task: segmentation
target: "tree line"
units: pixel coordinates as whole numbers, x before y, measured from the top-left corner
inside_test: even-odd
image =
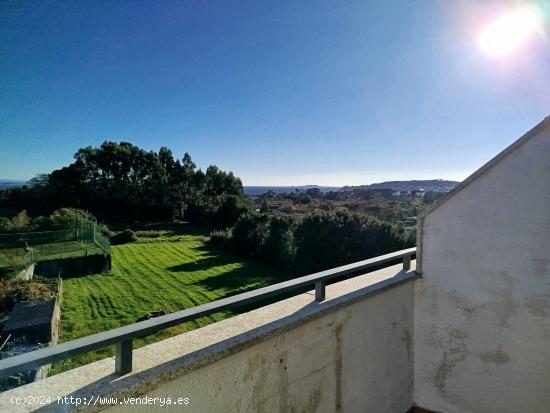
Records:
[[[102,220],[129,222],[137,220],[167,220],[175,217],[184,218],[196,224],[222,227],[231,226],[246,207],[247,200],[240,179],[234,176],[232,172],[224,172],[212,164],[204,172],[196,167],[189,154],[185,153],[181,159],[176,159],[169,148],[163,147],[157,152],[144,150],[130,143],[105,141],[100,147],[83,147],[74,154],[74,162],[67,166],[47,174],[38,175],[30,181],[30,186],[5,190],[0,204],[5,210],[16,211],[26,209],[31,216],[47,215],[58,208],[70,207],[88,210]]]
[[[181,159],[176,159],[168,148],[163,147],[157,152],[144,150],[130,143],[105,141],[100,147],[87,147],[79,149],[70,165],[36,177],[26,187],[6,189],[0,196],[0,215],[7,215],[1,210],[14,212],[13,217],[0,222],[6,228],[16,231],[24,227],[30,230],[45,229],[49,224],[62,222],[62,217],[71,217],[75,214],[85,214],[87,219],[115,222],[154,221],[181,218],[193,224],[213,229],[210,238],[212,242],[246,256],[253,256],[277,268],[299,274],[315,272],[397,250],[407,246],[399,229],[390,223],[362,214],[346,212],[315,211],[301,217],[267,211],[263,208],[255,209],[246,196],[240,178],[211,165],[204,172],[196,167],[189,154],[185,153]],[[133,236],[120,241],[129,242],[136,240]],[[312,192],[307,196],[320,196]],[[110,232],[104,227],[107,237]]]
[[[345,211],[332,212],[316,211],[300,219],[294,216],[263,213],[253,211],[244,214],[238,219],[233,227],[212,232],[210,239],[212,243],[230,248],[242,255],[254,257],[266,262],[270,265],[285,271],[290,271],[296,275],[316,272],[395,251],[410,246],[404,239],[402,233],[396,226],[373,217]]]

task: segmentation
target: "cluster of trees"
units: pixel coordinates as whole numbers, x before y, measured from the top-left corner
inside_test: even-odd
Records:
[[[294,202],[312,203],[312,210],[302,217],[271,212],[264,197],[261,207],[257,209],[244,194],[241,181],[230,172],[221,171],[215,166],[209,166],[205,172],[197,168],[187,153],[180,159],[176,159],[168,148],[163,147],[157,152],[144,150],[130,143],[105,141],[100,147],[85,147],[77,151],[72,164],[50,173],[38,176],[27,187],[6,189],[0,196],[0,211],[13,211],[14,217],[0,219],[0,232],[15,232],[23,230],[43,230],[80,218],[95,220],[94,215],[102,220],[123,222],[168,220],[178,216],[194,224],[221,229],[212,233],[211,240],[227,246],[244,255],[257,257],[278,268],[298,274],[310,273],[371,257],[406,247],[401,230],[392,224],[367,215],[342,211],[320,211],[319,201],[348,196],[335,193],[324,194],[316,187],[303,193],[284,195]],[[120,233],[120,243],[135,239],[135,233]],[[116,236],[103,226],[106,236]],[[362,194],[368,199],[375,193]]]
[[[289,193],[276,193],[269,191],[258,197],[253,199],[254,206],[262,212],[269,212],[269,211],[302,215],[315,210],[336,211],[349,211],[374,216],[381,220],[390,222],[403,227],[408,225],[407,221],[418,216],[428,209],[435,202],[446,195],[446,192],[423,191],[413,190],[397,194],[390,188],[346,187],[337,191],[322,192],[319,188],[310,188]]]
[[[99,148],[88,146],[77,151],[72,164],[48,174],[40,175],[31,180],[31,185],[23,188],[15,188],[4,191],[0,206],[7,210],[18,211],[25,209],[32,215],[46,215],[57,208],[72,207],[88,210],[101,219],[121,221],[144,220],[160,220],[183,217],[194,223],[223,227],[232,225],[246,207],[247,200],[244,193],[241,181],[230,172],[221,171],[215,166],[209,166],[205,172],[197,168],[187,152],[181,159],[175,159],[169,148],[163,147],[157,152],[144,150],[130,143],[105,141]]]
[[[84,220],[97,222],[95,217],[89,212],[73,208],[61,208],[54,211],[49,216],[42,216],[30,217],[26,209],[19,212],[12,217],[0,217],[0,233],[12,233],[35,232],[61,230],[74,227],[74,223],[79,220]],[[99,225],[100,229],[107,227]]]
[[[395,200],[413,197],[420,197],[427,204],[431,204],[443,197],[446,196],[447,192],[413,190],[407,192],[403,192],[398,195],[394,195],[395,191],[390,188],[344,187],[342,190],[323,192],[318,188],[309,188],[304,191],[297,191],[289,193],[276,193],[272,191],[268,191],[262,195],[262,199],[268,198],[279,199],[288,199],[298,204],[311,204],[314,200],[329,201],[346,201],[351,199],[370,200]]]
[[[211,233],[211,241],[217,244],[228,246],[241,254],[256,257],[275,267],[298,274],[312,273],[398,250],[409,246],[404,240],[402,233],[398,228],[389,223],[381,221],[373,217],[347,212],[329,212],[317,211],[299,219],[291,216],[251,212],[242,215],[231,229]]]

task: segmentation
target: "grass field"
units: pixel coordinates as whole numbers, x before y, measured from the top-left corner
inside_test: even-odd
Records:
[[[112,247],[113,263],[112,274],[90,275],[63,279],[60,341],[65,341],[132,323],[150,311],[161,310],[171,312],[188,308],[285,279],[281,274],[257,262],[240,258],[226,252],[214,249],[206,243],[207,237],[200,235],[169,235],[155,232],[155,238],[144,239],[136,243]],[[187,331],[230,316],[230,313],[220,313],[165,330],[134,342],[134,348]],[[53,365],[52,374],[113,355],[112,347],[89,353]]]

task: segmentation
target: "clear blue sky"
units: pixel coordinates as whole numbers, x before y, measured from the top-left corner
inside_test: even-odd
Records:
[[[494,10],[487,9],[488,2],[454,1],[249,1],[36,1],[32,2],[3,0],[0,4],[0,178],[23,179],[69,164],[78,147],[100,144],[104,140],[125,140],[150,150],[168,145],[179,158],[187,150],[201,168],[212,164],[234,171],[247,185],[358,184],[394,179],[448,178],[460,181],[550,113],[550,44],[543,34],[531,39],[520,52],[501,60],[482,53],[476,40],[483,25]]]

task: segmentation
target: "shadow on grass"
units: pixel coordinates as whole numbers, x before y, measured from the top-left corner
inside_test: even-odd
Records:
[[[111,230],[116,231],[120,231],[129,228],[135,231],[145,232],[149,231],[154,232],[162,232],[164,236],[189,235],[198,235],[209,236],[209,229],[200,227],[193,226],[193,225],[183,221],[166,221],[164,222],[147,222],[109,223],[108,225]]]
[[[267,285],[286,280],[287,278],[281,275],[279,277],[272,274],[261,273],[263,272],[247,264],[242,265],[244,266],[210,277],[196,281],[192,284],[197,285],[212,291],[228,290],[231,294],[241,292],[245,289],[259,288]]]
[[[166,267],[167,270],[173,272],[184,272],[203,271],[208,270],[215,267],[241,263],[241,261],[228,259],[229,258],[217,254],[213,255],[205,255],[200,257],[194,261],[190,261]]]
[[[208,244],[202,244],[204,245],[193,246],[189,246],[189,250],[197,252],[198,257],[195,261],[190,261],[166,267],[167,270],[173,272],[183,272],[202,271],[210,269],[214,267],[240,263],[244,265],[243,259],[223,250],[217,248]]]
[[[231,252],[212,245],[206,244],[192,248],[205,254],[195,261],[183,263],[168,267],[167,270],[177,272],[209,271],[213,268],[239,263],[239,267],[209,276],[188,284],[198,286],[211,291],[224,293],[221,299],[288,280],[295,277],[271,268],[253,258],[243,258]],[[302,293],[310,289],[306,287],[292,292],[279,294],[275,297],[262,300],[229,311],[229,313],[234,314],[250,311],[254,309],[288,297]]]
[[[192,283],[212,291],[219,290],[236,290],[235,293],[239,292],[243,292],[243,287],[257,288],[278,282],[284,281],[289,279],[289,277],[256,261],[252,258],[248,258],[244,259],[232,253],[210,245],[200,245],[192,249],[205,253],[200,258],[194,261],[182,263],[168,267],[167,270],[174,272],[186,272],[207,271],[217,267],[221,267],[229,265],[238,265],[240,267],[218,273],[214,273],[210,276]]]
[[[263,270],[256,265],[241,261],[228,260],[226,257],[216,256],[209,256],[194,262],[183,263],[167,268],[169,271],[178,272],[188,272],[207,271],[213,268],[233,264],[239,264],[239,267],[221,272],[214,273],[206,278],[191,283],[189,284],[199,286],[211,291],[218,291],[222,290],[241,292],[245,289],[259,288],[259,287],[286,280],[288,278],[282,275],[277,275],[268,270]]]

